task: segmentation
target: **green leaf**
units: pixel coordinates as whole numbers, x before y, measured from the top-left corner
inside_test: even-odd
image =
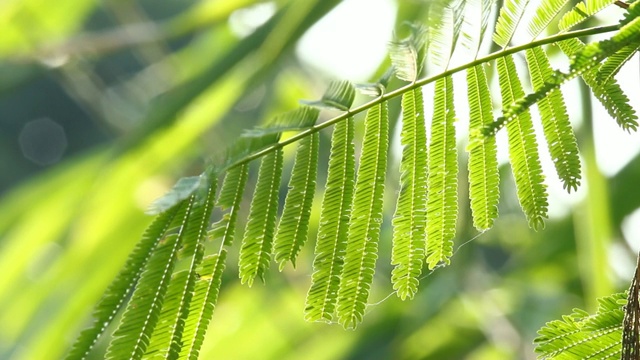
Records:
[[[528,32],[534,38],[538,37],[542,32],[570,1],[567,0],[542,0],[540,4],[537,5],[535,16],[529,21]]]
[[[284,208],[275,238],[275,258],[281,272],[288,260],[295,266],[296,257],[307,239],[309,224],[315,191],[319,149],[319,136],[317,132],[302,139],[297,150]]]
[[[453,22],[452,31],[451,52],[450,56],[453,55],[454,50],[457,48],[457,43],[461,32],[462,26],[464,22],[464,17],[465,7],[468,1],[464,0],[458,0],[450,2],[449,6],[452,16]]]
[[[426,253],[428,266],[432,269],[441,263],[449,264],[449,259],[453,252],[453,239],[455,235],[457,212],[457,181],[458,171],[456,141],[454,123],[456,119],[453,101],[453,86],[451,76],[439,79],[436,83],[434,101],[434,111],[432,120],[431,137],[428,153],[428,164],[429,172],[427,180],[427,246]]]
[[[357,176],[348,233],[345,258],[338,295],[337,312],[340,323],[346,328],[355,328],[362,320],[375,270],[375,265],[378,254],[378,244],[381,224],[383,219],[383,200],[387,163],[389,122],[388,117],[387,102],[382,102],[371,108],[366,115],[364,139]]]
[[[248,137],[253,137],[260,136],[288,131],[307,129],[315,125],[319,115],[319,109],[307,106],[303,106],[298,109],[281,114],[272,119],[266,126],[244,131],[243,136]]]
[[[203,261],[199,271],[200,277],[197,281],[195,287],[194,294],[189,306],[189,315],[186,321],[182,341],[182,347],[179,358],[182,359],[197,359],[207,330],[215,309],[221,285],[223,272],[225,268],[226,250],[222,249],[219,255],[218,254],[206,257]]]
[[[174,330],[178,325],[176,321],[184,322],[180,316],[184,291],[187,286],[189,275],[188,271],[181,271],[173,275],[168,287],[158,322],[150,339],[143,359],[156,358],[168,358],[175,355],[180,349],[180,339],[176,342],[173,341]]]
[[[486,126],[483,132],[486,136],[495,134],[498,130],[547,96],[553,89],[558,89],[561,85],[579,75],[583,75],[583,79],[591,86],[595,96],[599,99],[622,128],[628,131],[637,129],[637,117],[633,108],[629,106],[627,98],[617,84],[612,81],[601,86],[596,79],[598,66],[600,62],[619,51],[626,46],[640,41],[640,6],[630,5],[630,11],[621,22],[620,30],[610,38],[602,41],[591,43],[586,46],[581,46],[579,40],[573,39],[557,42],[564,51],[571,54],[570,70],[567,74],[556,70],[552,76],[548,77],[542,87],[533,93],[515,99],[513,103],[503,106],[503,116],[499,118],[490,125]]]
[[[429,66],[436,65],[431,70],[438,69],[443,70],[447,69],[452,55],[454,53],[464,20],[464,12],[466,1],[457,0],[451,1],[436,1],[430,5],[429,24]]]
[[[599,304],[596,314],[590,315],[583,310],[577,309],[570,315],[563,316],[562,320],[556,320],[549,322],[538,331],[539,337],[534,340],[539,359],[605,359],[618,358],[622,350],[622,325],[624,314],[623,307],[626,297],[626,293],[618,293],[597,300]]]
[[[498,168],[496,138],[491,136],[487,137],[483,136],[476,146],[470,146],[468,163],[470,204],[475,228],[483,232],[492,227],[495,219],[498,215],[499,187],[499,173]],[[467,70],[468,95],[470,110],[470,121],[469,126],[470,134],[480,133],[482,128],[493,121],[492,108],[492,102],[485,72],[481,64]]]
[[[234,166],[236,162],[241,160],[246,156],[253,154],[260,150],[264,149],[277,143],[280,137],[280,133],[267,133],[261,136],[251,137],[239,137],[226,151],[222,153],[221,158],[217,161],[220,165],[221,168],[230,167]]]
[[[152,254],[141,276],[140,280],[124,313],[120,324],[113,335],[113,339],[107,348],[106,359],[139,359],[144,354],[149,343],[149,339],[157,323],[165,296],[176,261],[178,252],[184,236],[184,230],[188,222],[195,199],[192,195],[189,200],[185,200],[186,211],[178,234],[167,236]]]
[[[638,129],[638,118],[633,107],[629,104],[629,100],[620,87],[615,79],[611,78],[606,82],[601,83],[597,75],[598,69],[593,69],[583,73],[582,77],[585,82],[591,89],[593,94],[605,108],[610,116],[615,119],[618,125],[623,129],[629,131]],[[582,50],[585,45],[577,39],[564,40],[558,43],[560,49],[567,55],[572,56]]]
[[[571,72],[577,71],[580,72],[591,64],[597,65],[603,60],[614,54],[626,46],[632,44],[637,44],[640,40],[640,5],[633,3],[630,7],[624,18],[620,22],[620,26],[619,31],[609,38],[604,40],[590,43],[581,49],[572,56],[571,63]]]
[[[176,274],[170,283],[166,294],[158,323],[155,328],[145,355],[156,357],[169,358],[176,359],[181,349],[181,342],[184,325],[188,315],[189,307],[192,298],[196,280],[196,269],[202,260],[204,251],[204,244],[206,233],[206,228],[208,227],[216,191],[217,177],[214,176],[205,196],[205,202],[194,206],[186,226],[181,253],[183,257],[190,260],[188,269]]]
[[[257,183],[254,194],[239,256],[239,273],[242,284],[247,283],[251,287],[256,276],[260,277],[264,283],[264,274],[268,269],[271,257],[278,205],[278,196],[282,170],[283,157],[281,149],[277,149],[270,153],[265,155],[261,162]]]
[[[428,2],[427,7],[428,16],[426,21],[428,28],[426,28],[426,32],[430,39],[433,31],[438,28],[442,26],[443,21],[446,12],[450,11],[454,1],[457,0],[433,0]],[[430,52],[430,49],[428,49],[431,45],[432,41],[433,40],[429,39],[426,45],[428,51]]]
[[[305,316],[306,321],[332,321],[340,283],[340,276],[343,268],[354,183],[355,164],[353,139],[354,135],[354,118],[349,118],[345,121],[339,122],[335,126],[332,138],[327,180],[323,199],[313,265],[312,284],[306,297]]]
[[[242,193],[246,184],[248,169],[248,164],[242,164],[238,166],[230,169],[226,173],[217,201],[217,205],[224,209],[232,208],[238,204],[238,198],[242,198]]]
[[[481,0],[481,21],[480,23],[481,25],[479,33],[479,38],[484,40],[484,34],[488,26],[489,17],[490,17],[494,3],[497,1],[495,0]],[[478,44],[479,47],[482,44]]]
[[[349,81],[337,81],[333,80],[330,84],[328,88],[319,101],[300,101],[304,104],[313,106],[328,107],[344,111],[348,111],[351,107],[355,98],[355,88]]]
[[[391,263],[395,266],[392,272],[392,284],[401,299],[412,298],[418,289],[419,279],[425,257],[426,235],[427,163],[427,143],[422,94],[421,88],[416,88],[404,94],[402,98],[402,120],[401,143],[403,147],[401,165],[401,187],[397,202],[395,214],[393,218],[393,242]]]
[[[196,251],[195,247],[199,244],[203,244],[206,238],[207,233],[207,229],[209,226],[211,215],[217,188],[217,175],[214,175],[206,191],[203,195],[202,201],[196,201],[193,208],[192,213],[186,226],[185,235],[180,255],[184,258],[192,258]],[[196,266],[192,263],[192,267]]]
[[[500,12],[493,37],[494,42],[503,48],[507,47],[511,41],[517,27],[524,13],[525,9],[530,0],[505,0]]]
[[[452,9],[445,8],[438,19],[434,24],[430,24],[429,29],[429,45],[428,49],[429,53],[428,63],[430,67],[429,70],[434,70],[438,72],[446,70],[450,61],[451,56],[455,47],[454,41],[458,39],[454,31],[454,26],[462,24],[458,21],[463,17],[455,18]],[[459,27],[458,32],[459,35]]]
[[[538,102],[538,106],[549,151],[557,173],[565,188],[568,192],[575,191],[580,184],[581,170],[577,142],[570,123],[561,89],[554,89],[544,98]],[[526,50],[526,58],[534,91],[538,90],[544,86],[545,80],[553,76],[553,71],[543,48],[537,47]]]
[[[83,330],[73,345],[71,350],[65,359],[85,359],[101,335],[112,321],[132,290],[149,258],[152,251],[166,234],[175,218],[180,215],[181,206],[176,206],[157,216],[145,231],[143,236],[130,255],[120,272],[107,289],[95,308],[93,314],[93,324],[88,328]]]
[[[466,47],[474,52],[474,59],[477,55],[484,39],[484,35],[488,26],[488,22],[495,0],[466,0],[467,14],[479,13],[479,18],[477,17],[467,15],[463,17],[465,24],[463,34],[464,43]]]
[[[150,206],[146,213],[150,215],[156,215],[165,211],[171,208],[197,191],[197,190],[208,186],[207,176],[203,174],[202,175],[182,178],[178,180],[176,184],[164,195],[153,202]]]
[[[619,24],[621,28],[619,32],[624,32],[624,28],[628,28],[630,26],[634,26],[632,23],[636,22],[640,16],[640,5],[635,1],[633,1],[628,4],[629,5],[623,17],[620,21]],[[635,31],[630,31],[630,33],[634,33]],[[619,35],[617,33],[614,37]],[[637,30],[637,25],[635,25],[636,29]]]
[[[247,180],[248,174],[248,164],[243,164],[229,170],[226,175],[217,202],[222,209],[228,209],[228,211],[219,222],[215,223],[208,235],[211,239],[223,238],[223,244],[227,246],[231,246],[235,235],[235,230],[238,212]]]
[[[558,24],[559,30],[567,30],[582,22],[607,7],[613,4],[616,0],[584,0],[579,3],[571,10],[563,15]]]
[[[633,131],[637,131],[638,125],[638,117],[634,108],[630,104],[629,99],[617,82],[612,80],[605,84],[597,85],[597,76],[595,72],[592,74],[585,74],[583,78],[587,84],[592,85],[592,90],[594,95],[604,106],[610,116],[615,119],[618,126],[624,130],[629,132]]]
[[[402,39],[394,39],[390,44],[389,50],[391,59],[396,75],[399,79],[412,82],[416,80],[420,73],[424,62],[426,38],[427,33],[425,27],[421,25],[410,25],[411,33],[409,37]]]
[[[605,84],[612,80],[616,76],[619,71],[638,51],[640,43],[633,43],[624,47],[611,56],[607,58],[603,64],[598,69],[596,78],[601,84]]]
[[[521,206],[529,222],[529,226],[535,229],[543,228],[548,209],[547,193],[539,158],[536,139],[530,114],[527,109],[519,115],[512,121],[507,124],[510,160],[513,174],[516,185],[518,198]],[[507,56],[498,59],[497,63],[503,108],[507,106],[516,99],[524,97],[524,92],[517,73],[512,56]]]

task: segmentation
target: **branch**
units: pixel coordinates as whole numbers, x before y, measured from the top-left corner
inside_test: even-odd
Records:
[[[596,27],[558,34],[541,39],[522,45],[513,47],[498,51],[468,63],[433,76],[420,79],[381,96],[371,101],[349,110],[342,114],[303,131],[294,136],[248,155],[229,165],[221,170],[226,171],[237,166],[248,163],[260,157],[285,146],[293,143],[303,138],[371,108],[376,105],[400,96],[407,92],[416,88],[424,86],[437,80],[466,70],[475,66],[490,62],[496,59],[540,46],[555,43],[564,40],[598,34],[602,34],[618,30],[618,25],[612,25],[608,26]]]

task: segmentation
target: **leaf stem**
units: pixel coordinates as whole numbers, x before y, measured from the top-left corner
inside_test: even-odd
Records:
[[[561,33],[518,46],[508,48],[491,54],[455,68],[440,73],[430,77],[423,78],[380,96],[380,97],[349,110],[342,114],[326,121],[309,128],[287,139],[250,154],[223,168],[222,171],[226,171],[237,166],[247,163],[271,152],[293,143],[303,138],[371,108],[376,105],[402,95],[407,92],[416,88],[424,86],[437,80],[485,63],[487,63],[496,59],[543,45],[556,43],[563,40],[610,32],[618,30],[618,25],[609,25]]]

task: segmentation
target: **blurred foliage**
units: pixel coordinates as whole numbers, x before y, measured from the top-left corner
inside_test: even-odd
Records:
[[[0,264],[0,359],[55,359],[63,355],[80,329],[86,325],[92,307],[119,269],[151,218],[142,213],[152,200],[166,191],[177,178],[202,172],[205,159],[219,152],[233,139],[260,119],[289,110],[302,98],[316,98],[328,76],[300,62],[292,48],[304,33],[338,5],[338,0],[290,1],[157,1],[11,0],[0,3]],[[629,251],[620,229],[623,220],[640,206],[640,194],[636,190],[640,166],[639,155],[611,179],[604,179],[588,149],[586,156],[589,195],[576,211],[550,221],[544,231],[533,234],[522,217],[508,171],[503,167],[500,218],[492,231],[477,236],[472,227],[463,193],[456,251],[451,266],[428,275],[415,299],[405,303],[390,295],[390,258],[381,257],[371,299],[381,302],[371,308],[362,326],[352,333],[338,326],[303,322],[304,295],[310,281],[312,253],[304,249],[297,269],[268,275],[269,287],[246,288],[230,278],[224,281],[220,301],[201,354],[203,358],[255,359],[475,359],[534,358],[532,339],[540,326],[578,306],[593,310],[595,298],[626,287],[626,280],[615,277],[607,254],[614,245]],[[250,26],[247,36],[235,32],[230,23],[239,10],[266,5],[275,12],[263,25]],[[426,3],[417,1],[397,1],[396,23],[426,20]],[[50,142],[50,132],[25,134],[25,124],[45,117],[64,129],[65,139]],[[605,222],[597,248],[585,230],[595,218]],[[384,220],[380,254],[389,254],[390,224]],[[325,147],[320,154],[319,184],[324,183],[328,153]],[[392,135],[400,112],[399,104],[389,103]],[[592,145],[592,128],[584,125],[579,134],[581,142]],[[289,174],[293,155],[285,150],[285,174]],[[378,79],[389,63],[385,61],[371,78]],[[235,276],[238,270],[232,267],[225,277]],[[328,133],[321,133],[321,142],[328,143]],[[387,200],[385,214],[394,211]],[[317,214],[310,226],[317,230]],[[593,274],[602,274],[595,286]],[[59,157],[47,157],[57,150]]]

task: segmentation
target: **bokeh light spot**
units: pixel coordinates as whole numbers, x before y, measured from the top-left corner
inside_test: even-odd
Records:
[[[27,122],[21,131],[19,137],[19,144],[24,157],[41,166],[51,165],[57,163],[62,157],[67,147],[67,139],[64,129],[56,122],[48,118],[41,118]]]

